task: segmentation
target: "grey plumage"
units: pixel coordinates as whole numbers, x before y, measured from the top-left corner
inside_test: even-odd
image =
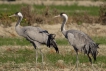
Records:
[[[72,30],[74,29],[70,30],[65,30],[65,25],[68,19],[68,16],[66,14],[62,13],[59,15],[54,17],[62,17],[63,18],[63,22],[61,26],[61,31],[65,37],[73,47],[76,52],[77,56],[77,62],[78,60],[78,51],[81,51],[85,53],[85,55],[86,53],[88,57],[90,62],[91,62],[92,65],[92,60],[90,56],[88,55],[91,54],[94,59],[95,62],[97,54],[98,53],[97,48],[99,48],[98,45],[99,44],[97,44],[86,34],[82,32],[77,30]],[[77,65],[78,67],[78,62]]]
[[[17,16],[19,18],[16,24],[15,29],[18,35],[25,37],[27,40],[31,42],[32,43],[37,45],[33,47],[35,47],[35,48],[39,46],[41,44],[43,44],[48,45],[48,43],[50,43],[52,44],[49,44],[49,47],[51,45],[52,47],[53,44],[50,42],[47,41],[53,41],[55,44],[55,36],[54,35],[56,34],[49,34],[48,31],[44,30],[39,27],[28,26],[22,27],[20,24],[21,20],[22,22],[23,14],[22,16],[21,12],[16,12],[16,13],[8,17]],[[59,51],[57,46],[53,47],[55,48],[56,52],[60,52]],[[50,36],[54,38],[49,38]],[[38,44],[36,44],[36,43],[37,43]]]
[[[65,35],[65,36],[68,40],[70,43],[74,48],[76,52],[81,51],[82,51],[86,54],[89,55],[91,52],[92,57],[93,56],[95,62],[97,54],[98,53],[97,48],[98,48],[98,44],[97,44],[86,34],[80,31],[76,30],[68,30]],[[91,61],[90,61],[91,63],[93,62]]]
[[[16,13],[8,17],[18,16],[17,17],[19,18],[16,24],[15,29],[18,35],[22,36],[32,43],[35,49],[39,49],[40,44],[44,44],[48,46],[48,47],[53,46],[58,54],[59,52],[57,45],[55,41],[55,37],[54,34],[49,34],[48,31],[44,30],[39,27],[28,26],[22,27],[20,24],[20,23],[22,20],[23,16],[21,12],[16,12]],[[37,55],[36,56],[36,64],[37,62]],[[37,50],[36,53],[37,54]],[[43,60],[42,61],[43,63]]]

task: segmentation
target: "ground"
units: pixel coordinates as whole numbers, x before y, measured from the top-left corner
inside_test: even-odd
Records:
[[[69,24],[65,26],[66,28],[66,30],[73,29],[82,31],[90,36],[105,36],[106,34],[106,26],[105,25],[97,24],[93,23],[95,24],[84,23],[81,25],[77,25],[76,23],[72,23],[70,24]],[[41,28],[46,30],[50,33],[56,34],[56,38],[64,38],[64,37],[61,32],[60,30],[61,26],[61,24],[59,23],[53,25],[43,24],[36,24],[36,23],[33,25],[31,26],[37,26],[41,27]],[[4,27],[2,24],[0,27],[0,36],[3,37],[18,37],[16,36],[21,37],[16,33],[15,28],[15,24],[17,23],[13,23],[12,22],[11,27]]]
[[[5,63],[0,63],[0,71],[35,71],[35,62],[31,63],[28,62],[22,63],[17,64],[13,62],[9,62]],[[56,62],[57,63],[52,64],[48,63],[46,59],[45,57],[44,60],[44,65],[45,63],[44,68],[43,70],[46,71],[76,71],[76,69],[72,69],[76,66],[70,63],[69,65],[64,63],[63,59],[62,61],[61,59]],[[0,46],[0,52],[1,56],[4,52],[12,51],[11,52],[15,51],[13,52],[20,50],[18,49],[23,49],[23,50],[25,49],[34,50],[33,46]],[[72,55],[72,52],[74,56],[75,54],[73,48],[70,46],[59,46],[60,52],[60,54],[65,55],[65,53],[71,53]],[[93,71],[90,63],[80,63],[79,66],[79,71]],[[101,65],[99,62],[98,64],[94,64],[95,70],[98,71],[106,71],[106,68],[103,67],[105,67],[105,63],[101,63]],[[106,56],[105,54],[106,54],[105,50],[106,51],[105,45],[100,45],[99,53],[98,57],[100,55]],[[51,49],[47,48],[45,47],[47,46],[41,46],[42,50],[44,54],[44,56],[47,52],[51,52],[53,50],[50,48]],[[42,63],[37,63],[37,71],[42,71],[41,64]]]
[[[98,23],[92,23],[94,24],[86,23],[81,24],[83,25],[78,25],[75,23],[71,23],[67,25],[66,24],[66,29],[74,29],[79,30],[84,32],[90,36],[105,36],[106,34],[106,26],[104,25],[102,25]],[[35,71],[35,63],[26,63],[16,64],[13,62],[1,63],[0,61],[0,71]],[[77,71],[75,70],[71,70],[73,69],[75,65],[72,64],[68,65],[64,64],[64,61],[60,59],[61,60],[58,60],[56,65],[59,67],[57,67],[51,66],[46,60],[45,62],[44,65],[45,63],[44,71]],[[53,25],[43,24],[39,24],[39,25],[35,23],[33,26],[38,26],[44,29],[49,31],[49,33],[57,34],[56,35],[56,39],[59,38],[64,38],[64,37],[61,32],[60,30],[61,26],[61,23],[57,23]],[[15,30],[15,24],[17,22],[13,22],[10,27],[6,27],[1,24],[0,27],[0,37],[19,37]],[[34,50],[33,46],[19,46],[15,45],[17,46],[0,46],[0,53],[2,54],[6,51],[11,51],[9,50],[14,51],[14,50],[16,51],[20,49],[24,49],[23,50],[26,48],[30,50]],[[75,54],[74,50],[73,50],[72,46],[68,45],[66,46],[59,46],[60,54],[65,55],[66,52],[70,52]],[[88,63],[80,63],[79,71],[92,71],[91,65]],[[79,1],[79,5],[87,5],[85,6],[93,5],[97,6],[103,4],[103,2],[98,2],[94,3],[92,2],[86,1],[86,3],[83,1]],[[96,70],[99,71],[106,71],[106,68],[102,68],[105,67],[106,67],[106,63],[101,63],[103,64],[94,64]],[[106,45],[100,45],[100,46],[99,50],[98,48],[99,54],[100,55],[106,56]],[[41,46],[42,48],[42,50],[44,54],[51,51],[53,49],[46,48],[46,46]],[[38,67],[37,70],[39,71],[43,70],[41,68],[41,63],[38,63]],[[49,1],[48,2],[44,2],[44,4],[52,4],[54,3]],[[58,1],[60,2],[56,2],[55,4],[64,4],[64,2]],[[35,3],[41,4],[42,3],[43,5],[43,3],[37,0]],[[23,0],[24,1],[31,4],[34,2]],[[67,1],[66,4],[71,4],[71,3]],[[12,2],[11,4],[17,4],[13,2]],[[6,2],[0,2],[1,3],[8,3]],[[17,2],[20,3],[22,2]],[[73,2],[74,4],[74,1]]]

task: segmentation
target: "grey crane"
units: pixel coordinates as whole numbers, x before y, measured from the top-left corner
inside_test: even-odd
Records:
[[[59,51],[57,45],[55,41],[55,34],[49,34],[48,31],[44,30],[39,27],[28,26],[22,27],[20,24],[21,20],[22,22],[23,16],[21,12],[16,12],[16,13],[8,17],[10,17],[17,16],[18,18],[18,20],[16,24],[15,29],[18,35],[22,36],[32,43],[34,47],[36,50],[36,63],[37,65],[38,54],[38,50],[40,50],[42,57],[42,65],[43,63],[43,54],[41,50],[39,49],[40,45],[40,44],[44,44],[48,46],[47,47],[53,46],[57,53],[59,53]]]
[[[65,30],[65,25],[68,19],[68,18],[67,14],[63,13],[59,13],[61,14],[54,17],[62,17],[63,18],[63,22],[61,26],[61,31],[62,33],[69,42],[73,47],[76,52],[77,58],[76,64],[77,66],[77,71],[78,71],[78,59],[79,61],[78,56],[78,51],[85,52],[83,53],[87,54],[88,57],[91,64],[92,64],[92,60],[89,54],[91,54],[94,60],[95,61],[96,61],[97,53],[98,53],[97,48],[99,48],[98,44],[93,41],[88,35],[80,31],[71,29],[72,30]],[[93,65],[92,66],[93,68]]]

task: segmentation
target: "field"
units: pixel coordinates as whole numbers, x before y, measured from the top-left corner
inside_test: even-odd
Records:
[[[69,15],[69,20],[67,25],[67,29],[74,29],[82,31],[88,34],[95,42],[100,44],[99,47],[101,47],[97,50],[99,51],[96,62],[93,62],[96,71],[106,71],[106,27],[104,22],[98,21],[98,20],[101,16],[102,15],[100,6],[80,6],[75,3],[76,4],[68,5],[43,5],[45,4],[40,5],[32,4],[34,5],[20,4],[13,4],[9,3],[11,4],[0,4],[0,47],[0,71],[35,71],[36,66],[35,65],[36,58],[35,57],[36,50],[34,48],[30,43],[23,38],[18,36],[14,29],[16,20],[18,19],[14,18],[9,18],[8,16],[15,13],[15,12],[20,11],[24,14],[24,18],[22,21],[21,25],[25,26],[28,25],[35,26],[39,26],[42,28],[47,30],[51,33],[57,34],[56,35],[56,42],[57,42],[60,53],[59,54],[55,52],[53,48],[49,48],[42,44],[40,48],[44,54],[44,60],[43,65],[44,63],[44,67],[42,70],[41,56],[39,51],[39,56],[37,66],[37,71],[76,71],[75,67],[76,59],[76,54],[73,48],[63,36],[60,30],[61,22],[63,20],[59,19],[53,19],[52,17],[59,14],[59,13],[64,12]],[[80,62],[79,67],[79,71],[93,71],[90,63],[87,56],[85,55],[81,52],[79,52],[79,60]],[[106,12],[106,10],[104,10],[103,13]],[[103,22],[104,24],[104,25],[102,24]],[[29,17],[30,15],[30,19]]]
[[[1,20],[0,20],[2,24],[7,25],[5,26],[11,25],[7,23],[11,23],[17,20],[13,19],[15,18],[10,19],[9,17],[8,19],[8,16],[15,13],[16,12],[22,11],[21,12],[23,13],[24,17],[23,21],[22,22],[22,23],[26,23],[30,25],[31,24],[35,23],[36,22],[39,24],[44,24],[44,23],[48,24],[52,24],[56,22],[52,22],[50,21],[53,16],[58,14],[62,12],[66,13],[70,16],[72,17],[70,18],[75,18],[77,19],[72,21],[75,22],[85,22],[87,20],[92,19],[90,16],[92,16],[95,18],[98,17],[99,19],[100,11],[100,7],[96,6],[89,6],[91,7],[87,6],[89,7],[81,6],[76,5],[78,4],[68,5],[70,6],[66,5],[65,6],[59,5],[56,6],[54,5],[47,6],[43,5],[37,5],[33,4],[35,5],[20,4],[13,4],[15,5],[11,4],[0,4],[0,12],[1,12],[0,14]],[[82,19],[80,19],[79,18],[81,15],[82,17]],[[87,19],[84,21],[85,20],[81,20],[85,18],[84,17]],[[32,18],[27,18],[30,16]],[[88,15],[89,15],[89,17],[87,16]],[[24,25],[26,24],[21,24]],[[56,21],[58,21],[57,19]],[[79,17],[76,17],[77,16]],[[49,18],[51,19],[48,19]]]
[[[24,39],[16,38],[0,38],[0,39],[4,41],[0,42],[0,70],[3,71],[34,71],[35,67],[35,50],[31,44]],[[56,40],[59,48],[60,53],[59,54],[55,53],[54,49],[53,48],[49,48],[45,46],[42,45],[41,48],[42,52],[43,50],[44,56],[44,63],[45,65],[43,70],[46,71],[69,71],[74,68],[76,59],[75,52],[72,47],[73,46],[70,46],[68,42],[66,41],[68,40],[62,39],[58,39]],[[105,44],[106,40],[103,39],[106,39],[105,37],[103,38],[98,37],[100,38],[98,39],[97,37],[92,38],[97,42],[101,44],[99,49],[98,48],[99,53],[97,57],[97,61],[95,62],[94,63],[94,67],[100,71],[105,71],[106,69],[106,51],[105,53],[106,49],[105,46],[106,46]],[[88,60],[87,56],[82,53],[79,53],[80,64],[79,65],[79,70],[83,71],[88,70],[86,71],[91,71],[92,69],[92,68]],[[37,67],[38,71],[41,71],[42,70],[41,63],[42,65],[41,60],[41,56],[39,52],[39,55]],[[98,41],[99,39],[100,41]]]

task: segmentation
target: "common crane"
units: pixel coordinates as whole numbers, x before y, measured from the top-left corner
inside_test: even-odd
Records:
[[[39,49],[40,45],[40,44],[44,44],[48,46],[47,47],[53,46],[57,53],[59,53],[59,51],[57,45],[55,41],[55,34],[49,34],[48,31],[44,30],[39,27],[28,26],[22,27],[20,24],[23,18],[23,16],[21,12],[16,12],[16,13],[8,17],[10,17],[17,16],[18,18],[18,20],[16,24],[15,29],[18,35],[22,36],[32,43],[34,47],[36,50],[36,63],[37,65],[38,54],[38,50],[40,50],[42,57],[42,65],[43,63],[43,54],[41,50]]]
[[[76,30],[70,29],[72,30],[65,30],[65,25],[68,19],[68,18],[67,14],[63,13],[59,13],[61,14],[54,17],[62,17],[63,19],[63,21],[61,27],[61,31],[62,33],[69,42],[73,47],[76,52],[77,58],[76,64],[77,66],[77,71],[78,71],[78,60],[79,62],[78,55],[78,51],[81,51],[85,53],[85,55],[86,53],[88,57],[90,62],[92,65],[93,68],[92,60],[89,54],[91,54],[94,59],[94,61],[96,61],[97,53],[98,53],[97,48],[99,48],[98,44],[93,41],[88,35],[83,32]]]

